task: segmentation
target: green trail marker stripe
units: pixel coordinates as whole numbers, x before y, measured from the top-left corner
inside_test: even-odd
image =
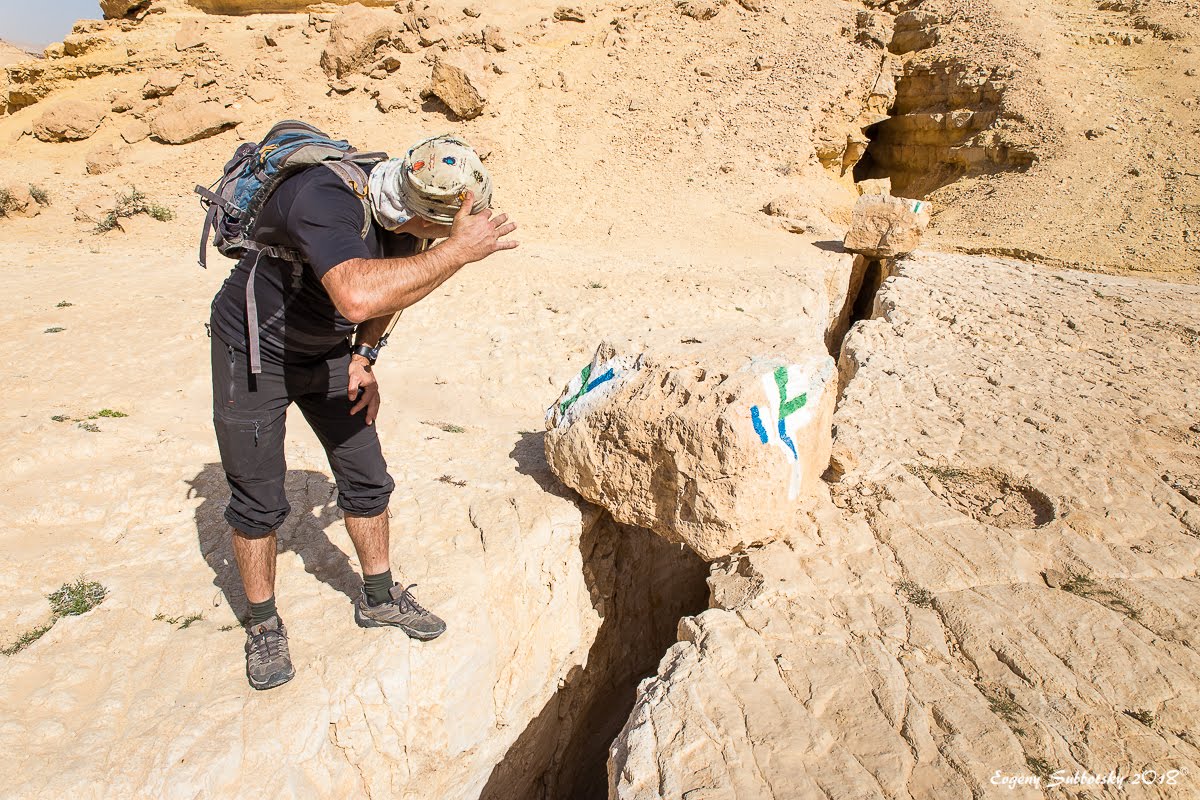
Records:
[[[580,387],[577,393],[563,402],[560,406],[560,413],[565,414],[568,409],[586,392],[591,371],[590,363],[582,372],[580,378]]]

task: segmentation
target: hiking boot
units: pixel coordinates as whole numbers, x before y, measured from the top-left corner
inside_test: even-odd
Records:
[[[277,614],[263,622],[248,628],[245,647],[247,666],[247,675],[250,685],[257,690],[269,689],[287,682],[293,678],[295,673],[291,661],[288,647],[286,629]]]
[[[397,583],[390,590],[390,599],[378,605],[371,605],[366,597],[365,586],[360,591],[360,595],[355,604],[355,620],[360,627],[396,626],[402,629],[409,637],[424,641],[434,639],[447,629],[444,621],[421,606],[409,590],[416,584],[406,588]]]

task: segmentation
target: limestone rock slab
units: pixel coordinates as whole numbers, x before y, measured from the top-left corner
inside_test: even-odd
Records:
[[[804,501],[816,491],[830,454],[829,426],[836,392],[834,364],[819,341],[807,348],[789,342],[771,346],[747,340],[733,340],[691,348],[649,350],[637,356],[621,355],[605,344],[547,411],[546,457],[559,478],[590,501],[608,509],[619,521],[652,529],[672,541],[684,543],[710,561],[749,545],[771,540],[784,532]]]
[[[843,246],[847,251],[859,253],[874,259],[894,258],[910,253],[919,246],[921,236],[928,224],[930,215],[929,202],[879,194],[865,194],[860,196],[854,207],[851,226],[845,237]]]
[[[460,119],[472,119],[482,114],[486,102],[465,70],[457,66],[440,61],[433,67],[429,93],[436,96]]]
[[[241,123],[241,117],[217,102],[207,102],[181,101],[163,106],[150,122],[150,134],[155,140],[168,144],[184,144],[210,137]]]
[[[1057,271],[996,258],[922,254],[900,262],[877,299],[878,315],[853,327],[843,347],[834,457],[846,470],[814,508],[795,516],[789,537],[715,565],[710,581],[713,608],[680,624],[680,638],[641,687],[635,711],[610,750],[609,797],[624,800],[682,796],[697,786],[709,800],[750,797],[1043,797],[1053,776],[1136,774],[1149,767],[1172,780],[1147,792],[1165,798],[1191,796],[1200,750],[1192,721],[1200,711],[1200,590],[1193,576],[1200,564],[1200,508],[1190,496],[1200,458],[1193,391],[1200,361],[1186,318],[1200,298],[1197,288]],[[1042,780],[1041,787],[998,784],[996,775]],[[1124,346],[1132,332],[1140,347]]]
[[[100,103],[84,101],[68,100],[53,105],[40,115],[34,123],[34,135],[40,140],[47,142],[62,142],[87,139],[96,132],[105,116],[106,108]]]
[[[398,33],[402,24],[402,18],[393,12],[377,9],[369,9],[359,3],[353,3],[344,7],[332,20],[327,44],[321,55],[320,64],[329,76],[340,78],[368,67],[374,62],[376,50]]]

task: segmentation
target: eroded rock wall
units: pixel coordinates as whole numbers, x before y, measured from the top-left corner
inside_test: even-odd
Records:
[[[1188,797],[1200,760],[1200,662],[1196,570],[1200,563],[1200,436],[1196,428],[1197,335],[1187,311],[1199,298],[1194,290],[1047,270],[997,259],[929,255],[902,262],[877,299],[883,317],[857,325],[846,339],[842,373],[850,378],[837,414],[834,462],[845,474],[822,506],[796,523],[800,535],[719,564],[711,580],[714,608],[680,626],[681,639],[639,691],[638,705],[610,753],[610,796],[617,798],[677,797],[699,787],[707,798],[832,796],[913,797],[1015,796],[994,775],[1049,777],[1056,771],[1135,774],[1152,767],[1172,783],[1138,788],[1149,796]]]

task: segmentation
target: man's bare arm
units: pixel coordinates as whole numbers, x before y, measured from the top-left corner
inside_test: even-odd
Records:
[[[392,315],[369,319],[358,325],[355,334],[354,344],[367,346],[373,348],[377,347],[380,339],[386,330],[391,320]]]
[[[468,193],[451,227],[449,238],[425,252],[408,257],[389,259],[351,259],[334,266],[321,280],[338,311],[351,322],[361,323],[381,317],[387,317],[414,304],[426,296],[465,265],[480,260],[500,250],[516,248],[518,242],[502,238],[517,228],[504,214],[493,216],[490,208],[471,215],[472,195]]]

